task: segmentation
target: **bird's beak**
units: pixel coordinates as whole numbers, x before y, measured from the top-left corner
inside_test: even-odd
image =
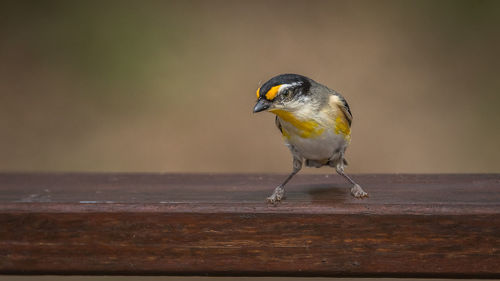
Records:
[[[257,102],[253,110],[254,113],[260,112],[265,110],[267,109],[271,106],[271,102],[270,102],[263,98],[260,98]]]

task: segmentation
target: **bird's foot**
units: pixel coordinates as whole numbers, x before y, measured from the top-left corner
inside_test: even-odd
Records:
[[[285,198],[284,195],[285,191],[284,187],[280,185],[281,186],[276,187],[272,195],[268,197],[267,198],[267,202],[270,203],[275,204],[279,202],[283,199]]]
[[[350,191],[353,196],[354,197],[360,199],[364,199],[362,198],[368,197],[368,193],[363,190],[358,184],[355,184],[351,189]]]

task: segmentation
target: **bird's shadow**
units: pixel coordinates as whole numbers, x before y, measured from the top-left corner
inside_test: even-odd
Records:
[[[312,204],[332,204],[341,203],[349,200],[349,192],[348,188],[337,185],[327,184],[303,184],[296,186],[301,190],[307,192],[307,193]]]

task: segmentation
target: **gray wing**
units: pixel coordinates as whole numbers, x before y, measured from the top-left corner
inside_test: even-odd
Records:
[[[350,127],[352,122],[353,117],[349,106],[347,102],[343,96],[337,93],[338,96],[341,103],[340,105],[339,103],[339,107],[346,117],[348,123]]]

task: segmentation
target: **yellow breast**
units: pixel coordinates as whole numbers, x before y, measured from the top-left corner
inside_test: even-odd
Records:
[[[296,132],[288,132],[287,128],[283,128],[283,137],[290,138],[290,133],[297,133],[300,137],[305,138],[312,138],[320,136],[324,132],[325,128],[321,126],[318,122],[313,119],[309,119],[303,120],[296,117],[293,113],[286,111],[278,109],[269,110],[278,116],[282,120],[292,125],[296,130]]]
[[[350,139],[350,127],[347,120],[343,114],[339,111],[333,112],[322,111],[321,113],[325,113],[323,117],[319,116],[315,119],[306,119],[298,118],[297,116],[290,112],[279,109],[272,109],[270,111],[278,116],[282,120],[290,125],[294,128],[288,128],[291,126],[283,126],[282,131],[284,137],[289,139],[291,135],[297,135],[303,138],[315,138],[320,136],[324,133],[326,128],[330,128],[338,135],[342,135],[348,142]]]

